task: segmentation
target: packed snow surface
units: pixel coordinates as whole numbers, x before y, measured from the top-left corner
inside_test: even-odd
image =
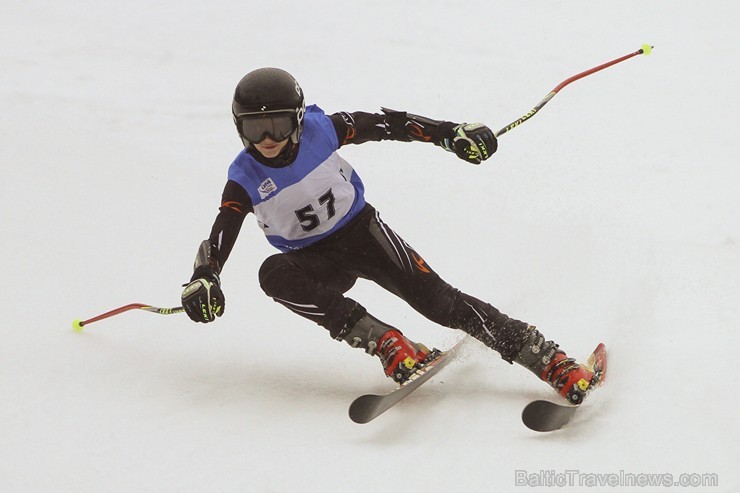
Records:
[[[0,360],[0,492],[81,492],[676,491],[693,489],[677,483],[705,484],[696,491],[740,492],[738,410],[738,319],[740,303],[740,165],[738,158],[738,7],[732,0],[628,2],[413,1],[130,2],[9,0],[4,2],[0,35],[0,105],[3,285]],[[541,381],[478,343],[468,344],[461,357],[408,399],[369,425],[355,425],[346,414],[355,396],[390,388],[377,360],[330,339],[325,330],[290,313],[261,293],[256,276],[262,260],[273,253],[250,215],[223,274],[226,315],[211,325],[192,324],[185,316],[130,312],[72,331],[71,323],[132,302],[176,307],[199,244],[210,232],[229,164],[241,147],[229,114],[234,85],[247,71],[264,66],[284,67],[300,81],[308,100],[328,111],[379,111],[380,105],[440,119],[485,123],[497,130],[526,113],[558,83],[579,72],[639,49],[644,42],[656,46],[651,56],[638,56],[565,87],[534,118],[501,137],[499,151],[481,166],[472,166],[430,144],[390,142],[348,146],[340,151],[365,181],[368,202],[450,283],[533,325],[581,361],[603,340],[611,357],[607,386],[593,394],[568,428],[547,435],[530,432],[520,422],[521,408],[532,399],[557,397]],[[462,335],[426,321],[404,303],[365,281],[348,294],[413,339],[444,349]],[[661,484],[642,487],[628,485],[658,477]]]

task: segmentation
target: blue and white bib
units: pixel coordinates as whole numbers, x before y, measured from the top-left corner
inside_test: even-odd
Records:
[[[228,178],[240,184],[248,194],[251,199],[258,222],[270,243],[283,252],[302,248],[330,235],[355,217],[365,205],[363,183],[348,162],[335,153],[339,146],[333,123],[318,106],[312,105],[306,108],[303,131],[297,156],[293,163],[283,168],[271,168],[261,164],[244,150],[239,153],[228,169]]]

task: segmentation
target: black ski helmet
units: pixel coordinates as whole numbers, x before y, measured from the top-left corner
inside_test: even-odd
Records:
[[[251,143],[260,143],[266,135],[277,142],[289,137],[294,144],[298,143],[302,132],[305,107],[303,91],[292,75],[281,69],[268,67],[255,70],[245,75],[236,86],[232,107],[234,122],[244,146],[248,148]]]

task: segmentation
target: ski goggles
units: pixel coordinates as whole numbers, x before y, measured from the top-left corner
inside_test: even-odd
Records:
[[[282,110],[274,112],[243,113],[235,116],[237,128],[241,136],[246,140],[252,143],[260,143],[267,137],[276,142],[281,142],[287,139],[297,129],[297,121],[296,114],[289,111]]]

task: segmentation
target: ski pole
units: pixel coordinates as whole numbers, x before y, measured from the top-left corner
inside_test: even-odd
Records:
[[[529,112],[520,118],[501,129],[496,134],[496,138],[518,126],[531,118],[546,104],[563,88],[573,82],[587,76],[616,64],[640,54],[648,55],[651,53],[653,46],[644,43],[640,49],[632,53],[623,56],[570,77],[562,82],[557,86]]]
[[[74,330],[78,332],[82,331],[83,327],[88,324],[104,319],[135,309],[140,309],[146,311],[166,315],[184,312],[184,308],[180,306],[169,308],[161,308],[139,303],[132,303],[104,313],[86,320],[74,320],[72,325]]]

